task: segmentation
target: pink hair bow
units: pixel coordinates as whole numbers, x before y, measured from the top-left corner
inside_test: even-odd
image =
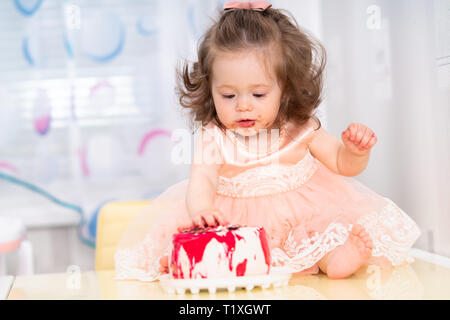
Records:
[[[235,1],[230,1],[225,4],[223,9],[226,11],[236,9],[242,9],[260,11],[264,11],[272,6],[273,5],[265,1],[249,1],[245,2]]]

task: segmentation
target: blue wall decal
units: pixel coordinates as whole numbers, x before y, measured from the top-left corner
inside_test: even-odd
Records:
[[[34,14],[40,7],[43,1],[44,0],[14,0],[14,3],[18,11],[22,14],[26,16],[30,16]]]

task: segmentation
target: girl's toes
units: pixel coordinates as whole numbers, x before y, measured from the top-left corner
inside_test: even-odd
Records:
[[[358,236],[363,229],[361,225],[357,224],[355,225],[354,225],[351,231],[352,234]]]
[[[364,242],[365,251],[369,253],[371,253],[373,248],[373,243],[371,239],[369,238],[368,240]]]
[[[368,244],[366,243],[371,242],[371,239],[369,235],[367,234],[362,234],[361,236],[361,240],[365,243]]]
[[[372,247],[373,245],[373,243],[370,236],[366,231],[361,225],[356,225],[359,227],[355,228],[355,232],[357,232],[357,234],[356,236],[363,242],[365,246]]]
[[[370,236],[367,233],[361,238],[364,243],[366,247],[371,248],[373,248],[373,242]]]
[[[372,249],[370,248],[366,248],[366,257],[367,259],[370,255],[371,257],[372,251]]]
[[[365,229],[361,226],[360,225],[360,229],[358,235],[360,238],[364,238],[369,237],[369,236]]]
[[[367,247],[364,243],[361,243],[361,247],[360,245],[359,250],[362,255],[362,256],[366,256],[369,251],[370,253],[371,249]]]

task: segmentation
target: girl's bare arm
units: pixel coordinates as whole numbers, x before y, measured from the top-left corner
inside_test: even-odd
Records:
[[[314,137],[309,144],[309,148],[313,156],[319,160],[328,168],[332,171],[341,175],[350,177],[358,175],[366,169],[369,160],[371,148],[376,144],[377,138],[369,128],[361,124],[352,123],[342,134],[342,141],[330,134],[322,127],[314,133]]]
[[[198,226],[203,227],[224,224],[223,216],[215,206],[215,199],[219,176],[219,171],[222,164],[218,147],[212,136],[207,134],[203,131],[196,141],[194,149],[194,155],[191,166],[189,183],[186,198],[186,205],[193,222],[193,226]]]
[[[193,217],[198,213],[205,210],[214,209],[215,196],[218,182],[218,170],[217,165],[197,164],[192,164],[186,199],[187,208],[191,217]]]

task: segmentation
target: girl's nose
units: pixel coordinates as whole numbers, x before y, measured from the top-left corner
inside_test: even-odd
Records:
[[[241,112],[248,111],[252,111],[253,108],[250,102],[244,97],[243,97],[239,99],[237,103],[237,111]]]

